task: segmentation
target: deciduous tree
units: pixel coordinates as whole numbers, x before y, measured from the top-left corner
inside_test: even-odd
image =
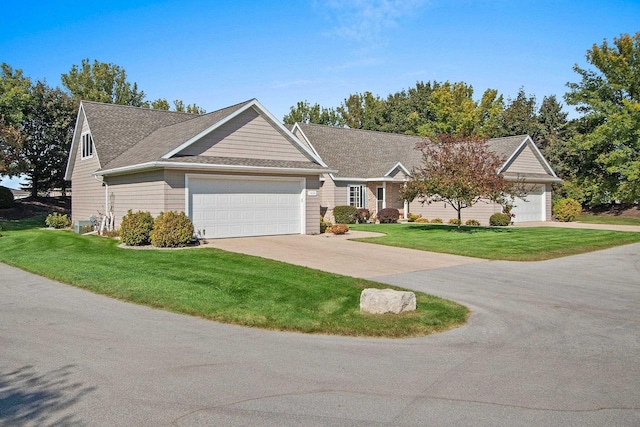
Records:
[[[475,137],[466,137],[446,135],[441,135],[432,140],[425,140],[418,148],[423,152],[423,160],[421,166],[414,171],[412,179],[405,187],[401,195],[403,199],[411,201],[417,198],[421,198],[423,203],[443,202],[449,205],[457,212],[459,229],[461,224],[461,211],[482,201],[488,202],[492,201],[503,203],[507,196],[519,195],[517,185],[507,180],[497,173],[504,161],[488,148],[486,139]]]
[[[62,84],[73,96],[85,100],[140,107],[144,106],[145,93],[138,90],[137,82],[131,83],[127,80],[126,71],[117,64],[105,63],[94,60],[92,64],[88,58],[82,60],[81,65],[73,65],[69,73],[61,75]]]
[[[566,101],[584,115],[579,121],[579,133],[568,142],[568,153],[576,163],[575,179],[581,187],[585,202],[591,205],[607,204],[617,200],[629,203],[640,201],[640,31],[634,35],[624,34],[617,38],[610,45],[605,39],[601,45],[594,44],[587,52],[586,59],[594,68],[584,69],[575,64],[574,71],[580,75],[581,81],[577,83],[568,83],[569,91],[565,96]]]
[[[296,105],[291,107],[289,113],[283,117],[283,123],[292,125],[297,122],[304,123],[321,124],[331,126],[344,126],[344,119],[332,108],[325,108],[316,103],[312,105],[307,101],[299,101]]]

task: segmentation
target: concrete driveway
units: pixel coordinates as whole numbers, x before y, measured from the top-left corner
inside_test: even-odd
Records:
[[[537,263],[488,262],[378,277],[380,281],[435,293],[467,304],[474,311],[467,325],[443,334],[408,340],[361,339],[274,332],[226,325],[129,304],[67,286],[0,264],[0,425],[103,425],[178,426],[227,425],[394,426],[398,425],[505,426],[557,425],[562,426],[640,426],[640,243],[599,252]]]
[[[429,270],[446,267],[487,262],[482,259],[401,248],[392,248],[388,246],[365,243],[348,240],[353,238],[381,236],[383,234],[358,231],[351,231],[344,235],[323,234],[319,235],[289,235],[254,237],[210,240],[208,246],[230,251],[267,258],[353,277],[368,278],[392,274]]]

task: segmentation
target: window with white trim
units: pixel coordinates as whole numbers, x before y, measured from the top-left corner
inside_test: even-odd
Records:
[[[348,200],[350,206],[354,206],[357,208],[366,208],[366,186],[362,185],[349,185],[348,187],[349,202]]]
[[[90,133],[84,133],[86,134],[82,134],[82,139],[81,137],[82,145],[82,158],[85,158],[92,157],[93,153],[93,143],[92,138]]]

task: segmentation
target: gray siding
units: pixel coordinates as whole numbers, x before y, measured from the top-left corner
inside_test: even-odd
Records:
[[[123,217],[130,208],[133,211],[148,211],[155,217],[161,212],[167,210],[165,204],[165,191],[164,174],[162,170],[157,170],[134,174],[108,177],[104,180],[108,185],[108,189],[110,202],[115,218],[116,228],[120,223]]]
[[[508,167],[505,172],[520,173],[524,174],[531,173],[539,174],[540,173],[546,174],[547,171],[540,162],[529,145],[527,144],[523,149],[511,163]]]
[[[319,219],[320,211],[320,203],[321,197],[319,189],[320,187],[320,183],[319,176],[306,176],[306,222],[306,234],[320,234],[320,228]],[[309,191],[315,191],[317,195],[313,196],[309,195]]]
[[[95,151],[93,157],[82,159],[82,150],[80,146],[76,151],[75,161],[71,177],[72,183],[72,221],[83,220],[87,220],[93,215],[98,216],[98,212],[105,213],[105,192],[101,179],[96,179],[93,173],[100,169],[100,163],[96,152]],[[81,144],[81,133],[89,130],[86,119],[82,117],[82,125],[81,132],[76,132],[74,139],[74,144]]]
[[[253,109],[249,109],[213,131],[182,151],[179,155],[197,155],[221,157],[281,160],[294,161],[309,161],[307,157],[284,136]]]

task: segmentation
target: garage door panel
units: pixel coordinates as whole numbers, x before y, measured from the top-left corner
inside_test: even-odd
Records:
[[[298,179],[293,180],[227,179],[193,178],[189,180],[190,213],[196,229],[205,230],[206,236],[212,238],[301,233],[302,228],[302,217],[301,200],[302,182]]]
[[[545,198],[545,185],[537,186],[530,190],[525,198],[515,198],[513,203],[514,207],[512,211],[515,215],[514,222],[519,222],[542,221],[546,220],[544,200]]]

